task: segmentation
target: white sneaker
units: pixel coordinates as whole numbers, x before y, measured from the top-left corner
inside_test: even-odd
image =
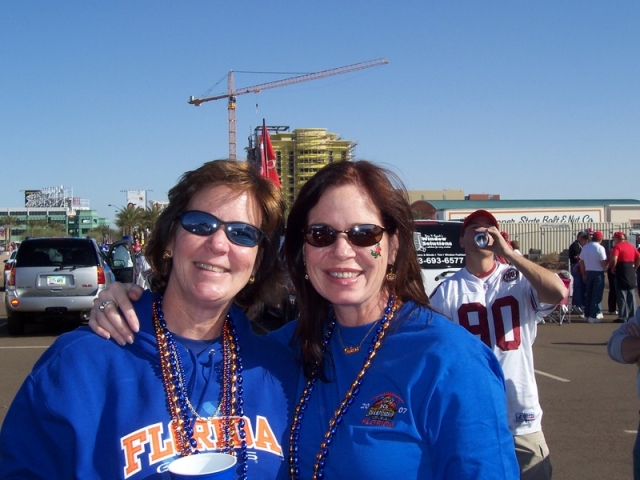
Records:
[[[587,320],[588,323],[600,323],[602,322],[601,319],[597,318],[588,317]]]
[[[599,320],[602,320],[603,319],[603,315],[600,311],[600,313],[597,313],[595,318]]]

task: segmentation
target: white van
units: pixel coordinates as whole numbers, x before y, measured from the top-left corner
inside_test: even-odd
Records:
[[[424,220],[415,220],[414,243],[420,265],[425,291],[430,296],[439,283],[452,274],[465,267],[465,253],[460,244],[460,238],[462,222],[458,221]]]

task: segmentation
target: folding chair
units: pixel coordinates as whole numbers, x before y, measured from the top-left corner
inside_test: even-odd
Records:
[[[551,322],[554,322],[561,326],[565,322],[571,324],[571,315],[572,307],[569,300],[569,293],[571,285],[571,275],[567,272],[563,271],[558,274],[567,289],[567,293],[564,298],[546,318]]]

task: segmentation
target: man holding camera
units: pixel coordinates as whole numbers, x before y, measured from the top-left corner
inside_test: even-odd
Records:
[[[495,217],[487,210],[477,210],[464,219],[460,242],[466,253],[466,267],[440,284],[431,297],[432,307],[475,335],[493,350],[503,369],[506,381],[508,423],[513,436],[522,479],[550,479],[552,470],[548,449],[541,427],[542,414],[535,377],[532,347],[537,333],[537,324],[563,300],[568,292],[558,275],[515,253],[501,235]],[[496,261],[496,256],[506,258],[510,264],[502,264]]]

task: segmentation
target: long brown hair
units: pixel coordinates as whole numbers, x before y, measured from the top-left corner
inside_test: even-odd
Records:
[[[355,185],[366,191],[373,204],[372,207],[379,211],[383,225],[389,235],[397,234],[399,246],[394,266],[396,273],[396,280],[392,282],[385,280],[382,287],[404,301],[410,300],[421,306],[429,306],[429,300],[424,288],[413,240],[414,225],[412,212],[406,196],[406,190],[398,177],[388,170],[367,161],[343,162],[328,164],[312,177],[301,189],[288,217],[285,241],[285,252],[291,279],[299,297],[300,315],[294,341],[299,342],[305,375],[309,375],[314,369],[316,364],[323,361],[322,347],[323,333],[328,320],[330,303],[316,291],[309,281],[304,279],[305,271],[303,251],[305,241],[302,231],[308,224],[308,213],[318,202],[327,189],[338,186]]]
[[[190,199],[201,191],[221,184],[239,193],[247,192],[254,196],[260,209],[262,218],[260,228],[266,237],[260,244],[257,259],[260,263],[253,283],[246,285],[236,296],[235,301],[245,308],[259,301],[266,301],[270,296],[270,291],[281,283],[282,268],[278,256],[278,252],[284,229],[284,202],[279,189],[271,182],[261,176],[255,167],[247,162],[231,160],[213,160],[194,170],[184,173],[177,184],[169,192],[169,204],[160,214],[155,224],[151,238],[146,247],[146,256],[154,272],[151,284],[152,290],[163,293],[166,288],[173,266],[172,259],[162,258],[180,223],[180,215],[187,210]]]

